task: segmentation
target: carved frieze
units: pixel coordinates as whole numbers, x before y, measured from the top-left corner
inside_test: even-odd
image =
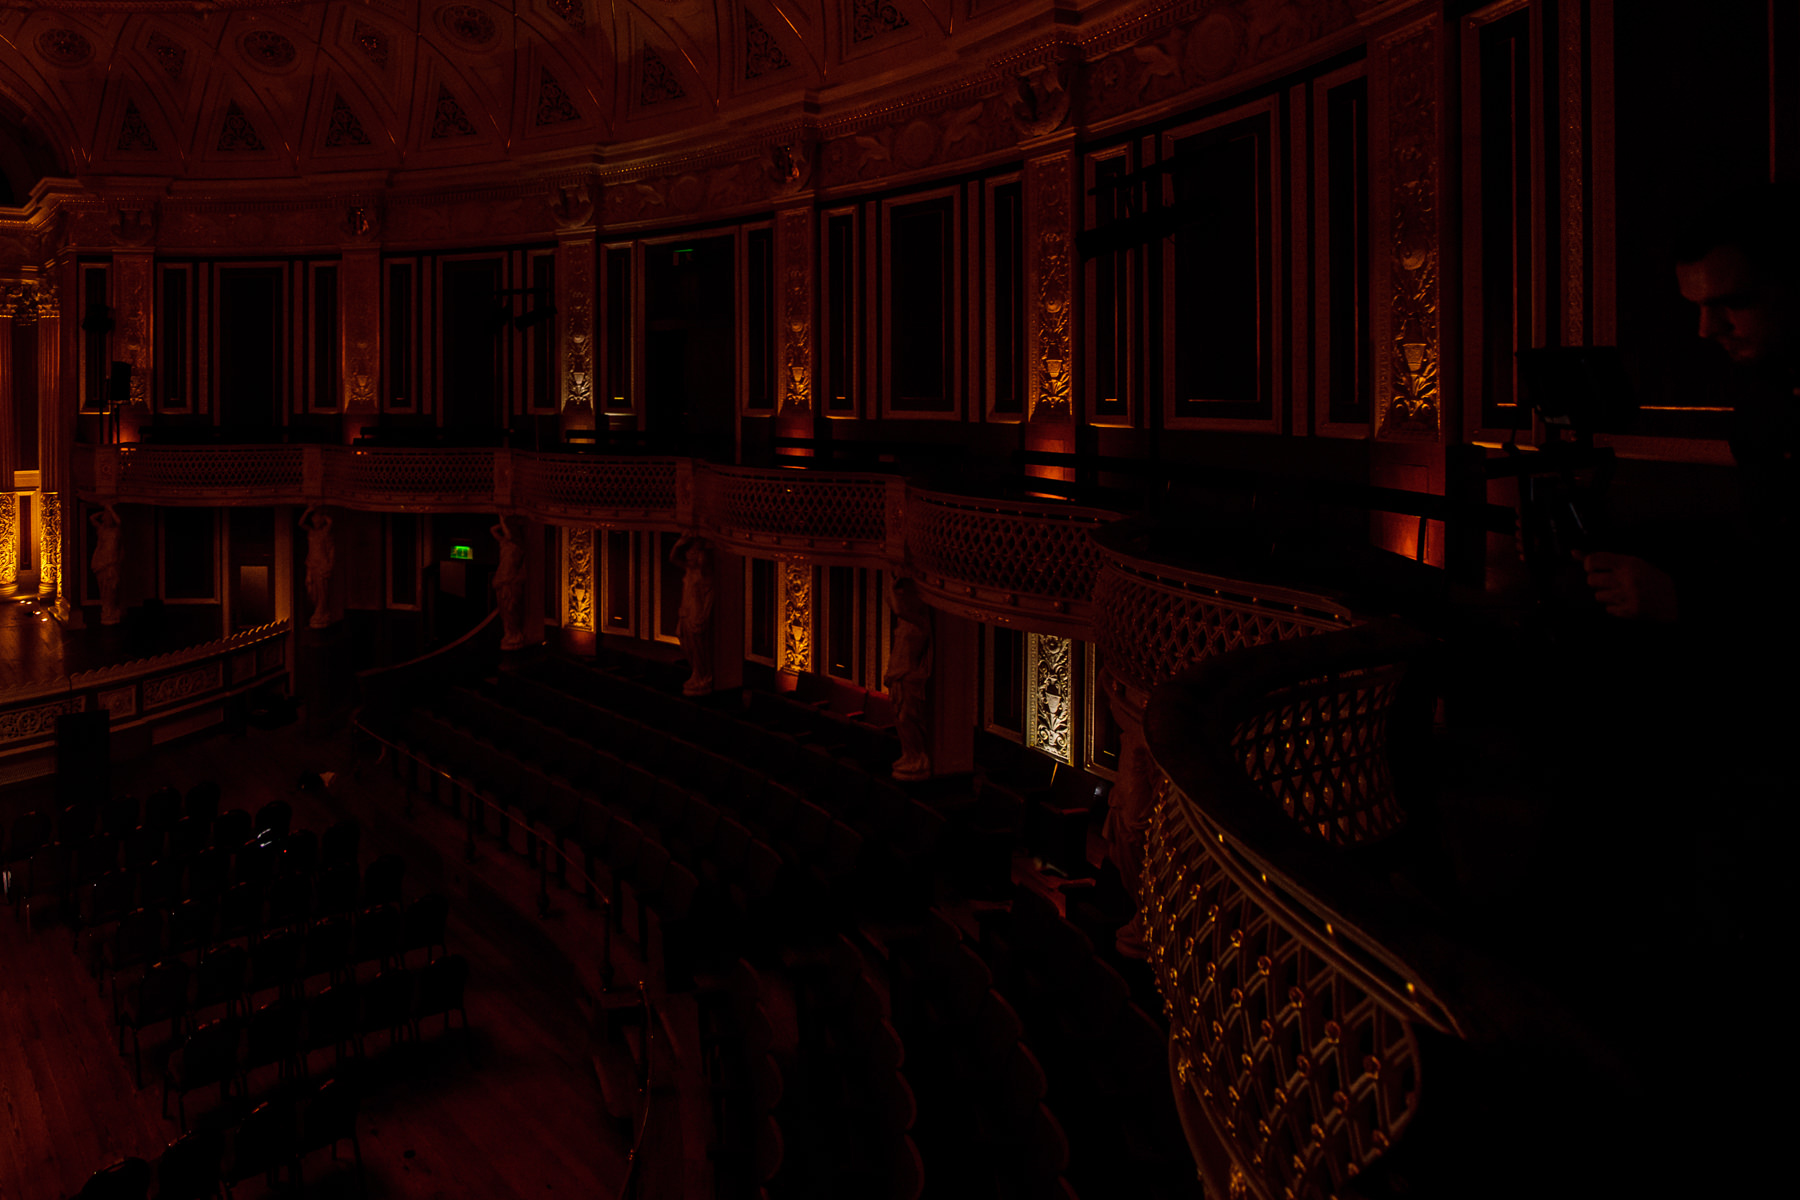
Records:
[[[170,706],[223,687],[223,660],[214,660],[188,669],[144,680],[142,687],[144,711]]]
[[[811,413],[812,405],[813,338],[812,334],[813,290],[812,248],[814,240],[814,210],[808,206],[779,213],[775,231],[776,251],[779,263],[779,310],[777,360],[782,366],[780,411],[785,415]]]
[[[37,738],[46,738],[53,735],[57,716],[84,712],[86,696],[78,696],[25,708],[18,708],[0,711],[0,744]]]
[[[561,407],[593,413],[595,263],[596,249],[594,238],[588,235],[565,237],[558,241],[556,267],[557,295],[556,300],[560,353],[560,377],[563,382]]]
[[[129,685],[97,693],[95,697],[96,707],[109,713],[111,718],[115,723],[137,715],[136,686]]]
[[[1064,63],[1051,63],[1019,75],[1014,79],[1014,95],[1010,103],[1010,112],[1022,138],[1046,137],[1060,128],[1068,121],[1071,107],[1071,95],[1068,89],[1072,73],[1071,67]]]
[[[744,79],[754,80],[784,69],[792,64],[775,38],[749,10],[744,9]]]
[[[565,577],[567,581],[566,622],[571,630],[590,632],[595,631],[594,592],[594,549],[595,531],[590,527],[571,527],[566,534]]]
[[[862,128],[828,140],[823,147],[822,180],[829,188],[983,155],[1016,145],[1018,133],[1008,96],[972,96],[941,110],[926,112],[891,124]]]
[[[1386,220],[1378,224],[1385,247],[1385,296],[1378,292],[1376,319],[1385,322],[1385,337],[1378,337],[1375,436],[1395,440],[1436,439],[1440,429],[1439,163],[1438,32],[1432,21],[1399,33],[1378,46],[1374,57],[1384,76],[1385,117],[1377,114],[1384,151],[1376,151],[1376,212],[1386,211]]]
[[[782,619],[781,670],[797,674],[812,670],[813,591],[812,584],[813,569],[808,562],[789,562],[782,563]]]
[[[1073,414],[1071,380],[1074,335],[1072,325],[1074,290],[1072,263],[1074,229],[1071,215],[1072,151],[1065,151],[1028,162],[1024,186],[1026,208],[1026,245],[1027,343],[1030,353],[1028,415],[1031,420],[1069,420]]]

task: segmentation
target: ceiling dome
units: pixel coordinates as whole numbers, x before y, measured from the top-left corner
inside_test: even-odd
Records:
[[[0,13],[0,91],[50,148],[63,173],[84,177],[253,178],[548,161],[605,146],[624,152],[685,142],[759,118],[777,120],[841,99],[852,103],[898,81],[912,88],[957,65],[954,43],[989,37],[999,26],[995,13],[1036,11],[1014,0],[519,0],[508,6],[480,0],[383,0],[312,3],[67,0]]]

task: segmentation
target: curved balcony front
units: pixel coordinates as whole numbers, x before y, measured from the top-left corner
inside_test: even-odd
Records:
[[[1092,594],[1101,559],[1090,537],[1091,531],[1119,518],[1115,512],[1050,503],[991,500],[913,489],[907,495],[905,534],[907,555],[921,589],[933,605],[981,621],[1085,640],[1092,636]]]
[[[1263,573],[1252,569],[1237,577],[1211,573],[1182,561],[1184,555],[1160,544],[1154,531],[1122,521],[1096,530],[1092,537],[1099,562],[1093,592],[1093,635],[1101,650],[1107,686],[1131,713],[1141,714],[1152,689],[1197,662],[1238,648],[1349,627],[1356,620],[1344,600],[1325,593],[1251,581]]]
[[[324,496],[332,503],[373,511],[435,511],[480,510],[504,502],[504,476],[499,469],[505,453],[483,448],[354,448],[330,447],[322,452]]]
[[[608,457],[563,454],[517,453],[512,455],[512,505],[535,515],[561,521],[588,522],[616,527],[675,529],[692,519],[692,461],[674,458]]]
[[[114,448],[93,448],[89,477],[95,490],[121,502],[172,505],[208,505],[295,503],[303,500],[306,493],[306,460],[308,447],[296,445],[262,445],[215,448],[140,447],[127,445]]]
[[[713,538],[742,552],[847,565],[889,566],[904,555],[904,537],[899,523],[907,487],[901,478],[876,474],[779,468],[767,469],[705,465],[697,470],[697,521]]]

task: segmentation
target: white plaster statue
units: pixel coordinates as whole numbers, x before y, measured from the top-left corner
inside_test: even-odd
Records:
[[[504,631],[501,650],[513,650],[522,648],[527,644],[524,632],[524,604],[527,587],[527,573],[524,541],[513,532],[507,517],[502,515],[491,531],[499,546],[499,563],[492,581]]]
[[[321,509],[309,505],[302,513],[298,523],[308,533],[308,549],[305,564],[305,582],[308,598],[314,610],[309,625],[316,629],[326,628],[332,621],[330,602],[330,581],[335,565],[335,549],[332,534],[332,519]]]
[[[883,679],[896,715],[896,729],[903,753],[893,766],[892,775],[896,780],[909,781],[927,779],[932,774],[929,747],[929,686],[933,666],[930,613],[911,579],[896,579],[890,587],[888,599],[893,621],[889,663]]]
[[[690,535],[683,535],[672,548],[670,561],[683,569],[682,595],[678,616],[677,633],[690,667],[690,676],[683,686],[684,694],[694,696],[710,694],[713,689],[713,667],[714,655],[712,619],[715,595],[710,547],[705,541]]]
[[[113,505],[107,504],[88,517],[95,528],[95,548],[90,562],[99,588],[101,604],[101,625],[119,625],[122,615],[119,603],[120,521]]]

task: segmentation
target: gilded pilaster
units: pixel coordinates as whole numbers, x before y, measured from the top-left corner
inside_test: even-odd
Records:
[[[154,258],[150,251],[115,252],[112,262],[115,309],[114,354],[131,367],[130,402],[132,406],[148,406],[153,365],[154,309],[152,285]]]
[[[1025,331],[1028,366],[1028,420],[1073,423],[1075,416],[1073,400],[1075,274],[1072,262],[1075,236],[1073,190],[1077,175],[1074,150],[1065,149],[1026,161],[1022,193],[1025,211]]]
[[[594,314],[596,243],[592,229],[560,235],[556,253],[556,296],[559,372],[563,390],[561,406],[565,413],[564,427],[594,427],[595,318]]]
[[[565,542],[566,622],[570,630],[592,634],[596,628],[595,614],[594,559],[595,533],[591,527],[580,526],[567,529]]]
[[[10,489],[10,480],[8,486],[0,487],[0,590],[14,587],[17,582],[18,545],[17,506],[16,496]]]
[[[804,562],[783,562],[782,567],[781,600],[782,641],[780,651],[780,670],[796,674],[812,670],[813,593],[811,564]]]
[[[1376,437],[1386,441],[1436,441],[1442,432],[1440,249],[1441,175],[1441,22],[1434,16],[1377,41],[1370,50],[1372,113],[1370,124],[1375,294]]]
[[[777,310],[775,359],[779,366],[779,411],[783,417],[804,416],[813,414],[814,345],[813,328],[815,270],[813,261],[817,232],[814,210],[809,206],[778,213],[774,231],[774,249],[777,265]]]
[[[344,248],[339,272],[340,370],[345,440],[349,440],[378,419],[381,339],[381,289],[379,249],[371,247]]]

